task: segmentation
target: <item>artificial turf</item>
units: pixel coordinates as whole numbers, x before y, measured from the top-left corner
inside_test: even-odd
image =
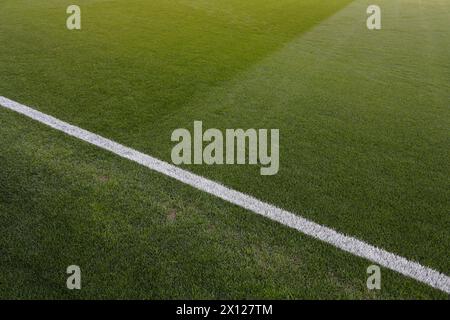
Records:
[[[263,178],[254,166],[185,166],[191,170],[353,236],[449,274],[450,184],[449,36],[449,4],[445,1],[378,1],[383,13],[383,29],[375,32],[365,29],[367,1],[196,1],[192,0],[148,1],[81,1],[83,30],[72,32],[65,29],[65,1],[5,1],[0,4],[0,94],[170,162],[171,130],[182,127],[192,128],[193,120],[202,120],[208,128],[280,128],[281,167],[277,176]],[[0,109],[0,252],[0,297],[163,298],[440,298],[446,295],[384,269],[382,291],[370,293],[365,286],[367,262],[349,255],[125,161]],[[64,269],[70,264],[79,264],[83,271],[84,286],[81,292],[67,292]]]

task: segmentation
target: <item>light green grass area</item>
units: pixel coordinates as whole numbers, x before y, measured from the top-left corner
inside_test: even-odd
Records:
[[[276,176],[262,177],[255,166],[189,166],[185,168],[387,250],[450,275],[450,198],[450,111],[449,107],[450,77],[450,4],[443,0],[380,0],[384,29],[370,32],[365,25],[367,0],[335,0],[221,1],[191,0],[77,1],[82,9],[82,31],[69,32],[65,27],[67,1],[39,1],[5,0],[0,3],[0,94],[169,162],[172,130],[183,127],[192,129],[194,119],[203,121],[205,127],[228,128],[280,128],[280,172]],[[0,109],[0,298],[368,298],[446,298],[445,294],[383,269],[383,290],[370,293],[366,287],[366,269],[370,263],[204,194],[76,140],[64,136],[13,113]],[[65,287],[65,268],[72,263],[83,267],[83,291],[70,293]]]

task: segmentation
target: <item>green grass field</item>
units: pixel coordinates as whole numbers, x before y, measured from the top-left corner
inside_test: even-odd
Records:
[[[192,128],[194,120],[201,120],[207,128],[276,128],[280,130],[280,172],[274,176],[261,176],[256,166],[182,166],[188,170],[429,267],[450,275],[450,3],[446,0],[377,0],[382,10],[382,31],[369,31],[366,27],[368,0],[77,0],[82,10],[82,31],[68,31],[66,9],[73,1],[47,0],[0,0],[0,95],[14,100],[165,161],[171,162],[171,132],[177,128]],[[369,291],[366,286],[368,261],[352,255],[63,134],[0,107],[0,298],[43,298],[82,299],[93,298],[182,299],[213,298],[448,299],[447,294],[389,270],[382,269],[382,290]],[[66,267],[73,264],[81,266],[83,289],[77,292],[66,289]]]

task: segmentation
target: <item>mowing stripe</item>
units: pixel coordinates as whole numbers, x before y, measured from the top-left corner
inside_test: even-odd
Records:
[[[424,283],[430,286],[450,294],[450,277],[437,271],[371,245],[355,238],[339,233],[334,230],[311,221],[245,194],[226,187],[218,183],[199,176],[170,164],[152,157],[85,130],[67,123],[6,98],[0,96],[0,105],[35,120],[48,126],[108,151],[170,177],[243,208],[297,230],[302,233],[325,242],[352,254],[369,260],[377,264]]]

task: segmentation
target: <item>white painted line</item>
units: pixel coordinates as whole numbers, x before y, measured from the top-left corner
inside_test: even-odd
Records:
[[[430,286],[450,294],[450,277],[437,271],[376,247],[352,237],[339,233],[334,230],[308,220],[297,215],[261,201],[253,197],[226,187],[218,183],[199,176],[157,159],[75,126],[3,97],[0,97],[0,105],[6,108],[17,112],[55,129],[111,152],[117,155],[130,160],[210,194],[260,215],[266,217],[314,238],[321,240],[336,247],[352,254],[369,260],[374,263],[424,283]]]

